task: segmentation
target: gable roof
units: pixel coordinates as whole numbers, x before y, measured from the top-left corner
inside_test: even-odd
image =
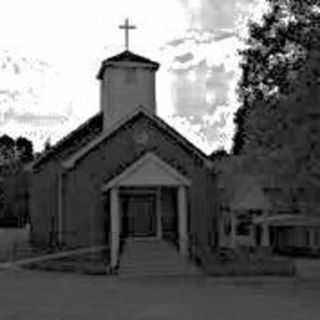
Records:
[[[184,185],[188,186],[192,184],[189,179],[183,175],[169,164],[164,161],[154,154],[150,152],[148,152],[139,159],[129,166],[124,169],[121,173],[114,177],[110,180],[102,187],[102,191],[106,191],[111,188],[115,186],[131,186],[144,185],[142,186],[151,185],[153,186],[158,185],[162,185],[173,186]]]
[[[81,145],[88,141],[88,135],[92,139],[100,134],[102,130],[103,126],[103,115],[101,111],[90,118],[85,122],[78,127],[60,140],[48,150],[43,152],[38,158],[26,167],[27,171],[28,170],[35,168],[47,161],[51,159],[51,157],[58,153],[65,148],[71,145],[77,138],[81,140],[80,136],[85,137],[80,141],[76,141]]]
[[[135,54],[128,50],[125,51],[117,55],[111,57],[103,61],[97,76],[97,79],[101,80],[105,71],[107,67],[118,66],[123,65],[123,63],[137,63],[156,70],[159,68],[159,63],[156,62],[142,56]]]
[[[212,169],[212,164],[209,158],[199,149],[159,117],[152,113],[144,107],[140,106],[131,113],[117,122],[90,142],[76,152],[61,164],[66,168],[73,168],[77,161],[84,157],[93,149],[108,138],[111,134],[118,130],[128,122],[140,115],[143,115],[149,119],[157,126],[162,129],[166,130],[169,135],[175,139],[185,147],[192,153],[198,157],[209,169]]]

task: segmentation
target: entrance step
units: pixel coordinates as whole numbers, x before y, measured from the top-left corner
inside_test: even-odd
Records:
[[[191,276],[201,275],[202,273],[200,269],[195,266],[193,262],[188,259],[181,256],[173,245],[165,241],[159,240],[153,240],[139,241],[128,239],[125,244],[120,260],[119,276],[166,276],[170,275]]]

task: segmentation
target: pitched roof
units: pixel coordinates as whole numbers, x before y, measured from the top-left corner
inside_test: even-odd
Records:
[[[276,214],[278,215],[265,216],[255,217],[253,221],[254,224],[260,224],[264,222],[267,222],[269,226],[302,226],[306,227],[307,226],[312,227],[310,226],[315,226],[319,227],[320,225],[320,218],[317,216],[311,216],[300,214]]]
[[[112,66],[116,66],[120,64],[118,63],[136,63],[144,65],[156,70],[159,68],[159,63],[156,62],[142,56],[135,54],[130,51],[127,50],[117,55],[111,57],[107,59],[102,62],[101,67],[98,73],[97,77],[100,81],[103,77],[103,75],[107,67]]]
[[[188,149],[191,153],[195,154],[198,158],[202,160],[208,168],[212,169],[212,164],[209,158],[199,149],[160,118],[148,110],[141,106],[133,112],[126,117],[123,118],[83,147],[73,154],[65,161],[63,163],[64,168],[73,168],[77,161],[84,157],[93,149],[108,138],[111,134],[118,130],[124,125],[138,116],[143,115],[149,119],[157,126],[165,130],[170,135],[177,140]]]
[[[149,184],[153,186],[157,185],[168,185],[172,186],[181,185],[191,185],[191,181],[185,176],[176,169],[152,152],[148,152],[143,154],[140,158],[124,168],[122,171],[112,178],[107,181],[102,188],[103,192],[117,185],[122,185],[123,183],[126,185],[139,185],[141,182],[141,177],[143,177],[143,184],[144,186]]]
[[[51,157],[55,155],[64,149],[70,147],[76,141],[78,145],[82,145],[93,139],[101,133],[103,126],[103,115],[101,111],[90,118],[66,136],[60,140],[48,150],[43,152],[36,160],[26,167],[26,169],[32,169],[37,167],[47,161],[51,159]]]

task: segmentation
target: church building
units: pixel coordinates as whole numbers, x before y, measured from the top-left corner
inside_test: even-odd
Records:
[[[159,68],[158,63],[129,51],[128,47],[125,51],[102,62],[97,78],[100,82],[100,112],[88,120],[44,153],[33,163],[30,196],[30,212],[32,228],[32,242],[36,245],[47,246],[53,238],[56,243],[69,247],[86,247],[102,245],[109,245],[111,267],[118,267],[120,244],[128,238],[151,239],[161,239],[175,244],[181,255],[188,256],[194,246],[204,249],[206,246],[213,245],[216,238],[217,212],[218,206],[216,178],[210,159],[200,150],[158,116],[156,108],[156,73]]]

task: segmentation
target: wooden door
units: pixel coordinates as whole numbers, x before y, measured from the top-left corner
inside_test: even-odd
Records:
[[[124,226],[123,230],[125,236],[134,237],[156,236],[156,213],[155,196],[151,195],[135,195],[126,197],[123,202],[123,222]]]

